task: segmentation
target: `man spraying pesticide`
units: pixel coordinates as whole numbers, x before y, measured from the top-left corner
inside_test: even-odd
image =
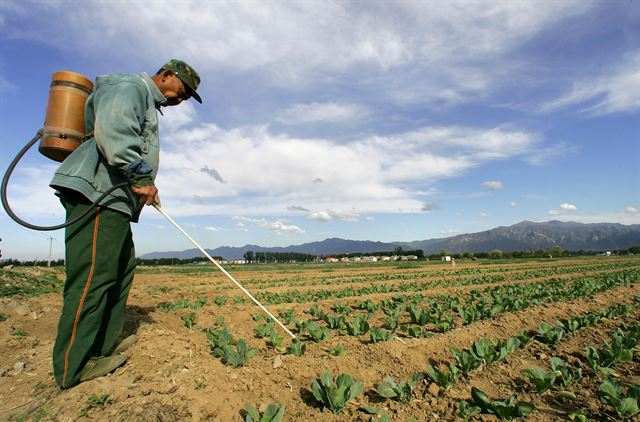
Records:
[[[44,127],[11,163],[2,181],[2,203],[9,216],[22,225],[39,230],[52,230],[65,227],[65,248],[66,280],[63,296],[63,305],[53,352],[54,377],[61,388],[68,388],[80,382],[105,375],[124,364],[128,356],[120,354],[137,341],[135,334],[117,343],[123,331],[126,303],[136,268],[135,253],[130,222],[136,222],[144,205],[153,205],[167,218],[263,310],[291,336],[296,337],[288,330],[214,260],[161,209],[155,182],[159,161],[158,109],[162,106],[176,106],[191,98],[203,103],[197,91],[200,81],[198,73],[184,61],[171,59],[153,77],[146,74],[114,74],[97,78],[95,86],[81,75],[70,72],[57,72],[53,77]],[[41,137],[39,150],[46,156],[62,163],[49,184],[55,189],[66,211],[66,224],[49,227],[33,226],[19,219],[11,210],[6,199],[6,189],[10,175],[18,160]]]

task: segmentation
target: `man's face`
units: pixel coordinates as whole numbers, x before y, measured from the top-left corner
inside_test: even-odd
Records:
[[[185,85],[180,78],[175,75],[176,74],[171,73],[165,80],[163,94],[167,100],[162,106],[174,106],[178,105],[182,102],[190,98],[190,94]]]

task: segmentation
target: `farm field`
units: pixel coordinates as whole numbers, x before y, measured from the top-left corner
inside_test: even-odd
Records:
[[[640,256],[481,262],[410,262],[355,264],[296,264],[231,266],[226,269],[299,338],[295,343],[213,265],[139,267],[129,298],[125,333],[139,335],[139,342],[126,352],[129,361],[110,375],[80,384],[69,390],[58,390],[51,374],[51,355],[61,303],[62,268],[0,268],[0,420],[243,421],[247,402],[263,413],[272,402],[284,406],[284,421],[358,421],[494,420],[519,417],[531,421],[580,420],[619,420],[636,418],[640,386]],[[333,382],[354,381],[329,399]]]

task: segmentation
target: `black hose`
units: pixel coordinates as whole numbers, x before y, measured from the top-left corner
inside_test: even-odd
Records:
[[[82,219],[98,206],[98,204],[112,192],[117,189],[129,186],[129,183],[120,183],[110,188],[101,195],[83,214],[72,220],[65,223],[53,226],[39,226],[28,223],[18,217],[10,208],[7,198],[7,186],[11,175],[18,162],[22,157],[42,136],[42,129],[40,129],[32,140],[28,142],[16,156],[8,167],[4,175],[1,186],[1,198],[2,204],[6,212],[14,221],[23,226],[34,230],[43,231],[48,231],[57,230],[71,225]]]

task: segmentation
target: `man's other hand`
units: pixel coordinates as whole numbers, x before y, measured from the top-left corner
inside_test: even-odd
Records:
[[[159,203],[158,190],[154,185],[149,186],[144,186],[140,187],[132,186],[131,188],[134,193],[139,196],[140,202],[146,205],[151,205],[155,203]]]

